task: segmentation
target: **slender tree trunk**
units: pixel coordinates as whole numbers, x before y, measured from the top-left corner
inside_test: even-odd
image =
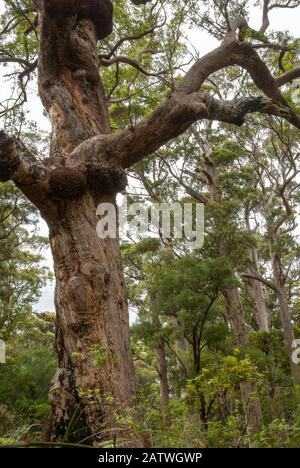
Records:
[[[234,331],[236,343],[242,346],[247,344],[247,334],[244,313],[240,297],[240,293],[238,288],[224,290],[224,296],[226,304],[228,320]],[[260,402],[256,384],[248,382],[242,382],[240,386],[241,394],[244,407],[245,417],[247,428],[247,432],[251,435],[252,433],[260,430],[262,426],[262,415]],[[208,146],[208,155],[205,159],[205,167],[209,185],[211,199],[216,203],[222,203],[222,194],[218,182],[218,170],[210,160],[209,156],[210,152],[210,148]],[[226,256],[227,254],[226,249],[222,244],[220,250],[220,254]]]
[[[270,254],[275,285],[277,290],[279,309],[281,322],[285,341],[289,356],[291,372],[295,382],[300,384],[300,366],[293,362],[292,355],[294,350],[293,345],[294,340],[295,340],[292,322],[290,314],[288,298],[285,286],[285,278],[278,249],[278,243],[277,234],[274,230],[272,225],[268,222],[268,233],[270,245]]]
[[[275,281],[278,291],[278,299],[280,315],[281,322],[283,330],[284,337],[286,344],[288,350],[291,370],[294,379],[296,383],[300,383],[300,368],[297,364],[292,361],[292,355],[294,350],[293,345],[295,338],[292,324],[289,309],[289,305],[286,291],[284,286],[281,280],[281,270],[277,255],[274,251],[271,255],[272,259],[273,272]]]
[[[269,321],[266,303],[265,296],[262,285],[260,281],[251,279],[250,278],[246,280],[247,291],[254,304],[254,314],[258,330],[269,331]],[[254,243],[248,248],[249,254],[250,264],[248,268],[248,273],[252,275],[259,275],[258,249]],[[247,229],[250,235],[252,231],[251,229],[249,208],[247,206],[245,209],[245,221]]]
[[[155,345],[157,361],[157,370],[159,378],[160,388],[160,404],[163,417],[165,425],[168,426],[170,425],[169,395],[168,368],[166,355],[165,344],[164,340],[161,337],[157,337]],[[152,318],[154,326],[157,331],[161,330],[161,324],[157,309],[156,299],[152,294],[150,298]]]
[[[258,329],[264,331],[269,332],[269,322],[267,310],[263,288],[261,282],[256,280],[251,279],[247,279],[246,284],[248,293],[253,302],[254,306],[254,314]],[[251,262],[249,267],[247,273],[254,275],[259,275],[258,262],[257,249],[253,246],[249,251]]]
[[[240,385],[241,394],[244,407],[247,431],[250,435],[260,430],[262,426],[262,415],[260,402],[257,387],[255,383],[247,382],[242,382]],[[226,303],[228,317],[231,324],[233,325],[236,343],[242,346],[247,344],[247,334],[245,324],[244,314],[240,298],[240,294],[238,288],[232,288],[234,289],[229,289],[224,292],[224,296]]]
[[[168,373],[166,355],[165,348],[165,344],[162,339],[158,339],[156,346],[156,353],[158,365],[158,372],[160,384],[160,403],[165,425],[168,426],[170,425],[169,394]]]

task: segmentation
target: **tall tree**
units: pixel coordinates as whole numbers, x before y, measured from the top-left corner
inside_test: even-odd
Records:
[[[14,62],[20,65],[21,95],[26,97],[23,84],[37,64],[39,94],[52,125],[50,157],[42,162],[38,161],[19,140],[2,132],[0,136],[0,181],[12,180],[28,199],[36,205],[48,225],[56,278],[55,300],[57,316],[56,348],[58,355],[58,369],[52,385],[50,396],[53,410],[48,438],[55,440],[64,435],[76,408],[80,407],[82,432],[78,431],[78,437],[87,434],[94,443],[105,436],[99,434],[104,427],[110,428],[111,409],[129,403],[135,390],[135,380],[130,344],[127,304],[117,239],[98,239],[96,232],[96,207],[102,201],[114,203],[116,194],[126,186],[125,170],[189,128],[194,122],[205,119],[242,125],[247,114],[255,112],[280,116],[300,129],[300,119],[279,89],[300,74],[297,69],[277,77],[273,76],[257,50],[261,48],[277,49],[269,39],[249,28],[246,19],[245,2],[215,2],[218,20],[215,30],[222,43],[214,51],[195,61],[187,73],[172,83],[165,79],[169,93],[148,117],[127,128],[111,134],[107,100],[99,73],[99,56],[97,44],[111,34],[113,27],[113,1],[107,0],[24,0],[21,6],[10,0],[5,3],[10,7],[3,33],[10,34],[12,23],[20,35],[20,28],[26,24],[26,34],[36,33],[38,40],[38,60],[33,59],[35,48],[26,49],[23,57],[3,46],[2,63]],[[215,71],[237,65],[248,72],[260,93],[228,100],[217,99],[202,86]],[[153,19],[152,30],[164,22],[164,8],[145,0],[132,0],[133,5],[143,5]],[[265,0],[261,32],[266,34],[269,11],[278,5]],[[124,58],[117,55],[119,43],[112,50],[101,62],[124,62]],[[167,2],[169,12],[178,9],[178,2]],[[210,16],[205,14],[200,26],[206,27]],[[130,2],[122,2],[115,10],[125,9]],[[191,10],[197,8],[195,2],[187,2]],[[140,64],[130,61],[137,70]],[[33,14],[36,10],[38,18],[35,22]],[[15,14],[15,22],[7,24]],[[107,404],[107,394],[113,403]],[[143,37],[143,31],[134,36]],[[208,2],[203,1],[203,11]]]

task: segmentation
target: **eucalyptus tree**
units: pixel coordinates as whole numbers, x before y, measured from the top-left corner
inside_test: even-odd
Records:
[[[50,396],[53,409],[48,438],[56,440],[64,435],[77,407],[81,409],[79,438],[84,434],[93,442],[104,437],[100,429],[109,428],[113,409],[129,403],[135,391],[135,380],[130,344],[127,304],[117,239],[98,239],[96,232],[96,207],[102,201],[114,203],[116,194],[126,187],[126,170],[186,130],[196,121],[207,120],[243,125],[247,114],[257,112],[281,117],[300,129],[300,118],[281,90],[299,74],[299,69],[273,75],[260,53],[260,48],[276,52],[278,48],[267,29],[270,11],[275,7],[296,6],[298,2],[275,2],[266,0],[256,7],[263,20],[259,33],[250,28],[247,22],[247,2],[185,2],[184,9],[179,1],[157,2],[142,0],[115,2],[107,0],[25,0],[21,2],[7,0],[2,18],[1,63],[19,65],[18,79],[20,94],[12,106],[19,106],[26,98],[26,83],[37,68],[39,95],[51,122],[52,130],[49,158],[39,161],[15,135],[0,134],[0,181],[11,180],[38,209],[48,224],[56,278],[55,300],[57,316],[56,348],[58,355],[58,369],[52,384]],[[219,46],[203,57],[197,57],[186,72],[178,73],[174,82],[155,69],[160,63],[145,60],[145,67],[153,65],[162,85],[160,102],[153,102],[151,110],[128,127],[112,132],[107,99],[114,85],[106,93],[99,73],[100,67],[117,63],[116,75],[125,61],[141,73],[145,71],[136,60],[118,54],[125,41],[155,37],[158,27],[166,29],[168,18],[172,27],[191,21],[191,16],[197,18],[198,27],[210,30],[220,42]],[[215,72],[233,66],[239,67],[249,74],[256,89],[237,98],[225,100],[216,98],[203,85]],[[131,33],[123,37],[112,35],[114,18],[113,5],[119,22],[118,33],[123,29]],[[109,36],[118,40],[110,50],[100,51]],[[137,18],[130,28],[130,17]],[[151,81],[156,77],[146,70]]]
[[[299,260],[297,242],[297,208],[299,189],[299,135],[294,129],[279,122],[270,121],[259,130],[249,128],[241,144],[252,160],[253,176],[257,194],[254,205],[248,214],[260,227],[260,243],[265,252],[261,259],[257,258],[257,262],[261,266],[255,271],[251,270],[243,274],[243,278],[248,278],[259,282],[274,293],[277,298],[280,320],[289,357],[291,370],[295,381],[299,383],[299,367],[293,362],[292,357],[294,346],[294,326],[291,308],[293,298],[297,293],[297,289]],[[254,228],[250,226],[250,231]]]

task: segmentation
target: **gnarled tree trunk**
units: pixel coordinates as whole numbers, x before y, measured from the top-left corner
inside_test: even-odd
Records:
[[[89,437],[92,443],[108,435],[115,410],[125,404],[129,404],[135,389],[135,378],[130,346],[128,311],[117,239],[100,239],[96,232],[97,219],[96,214],[97,204],[103,201],[114,203],[116,194],[126,178],[121,168],[113,168],[110,159],[95,162],[86,156],[84,145],[70,162],[70,154],[82,142],[98,134],[108,134],[110,130],[106,101],[99,74],[96,41],[111,32],[112,18],[112,8],[109,0],[75,2],[50,0],[46,2],[38,2],[40,37],[39,64],[39,92],[43,103],[49,114],[52,125],[52,132],[50,158],[46,162],[51,174],[48,181],[53,208],[40,207],[49,227],[51,247],[54,260],[56,281],[55,300],[57,315],[56,347],[58,355],[58,369],[52,383],[50,397],[53,410],[47,436],[54,441],[62,437],[77,441]]]
[[[100,240],[96,233],[95,205],[92,197],[88,195],[79,201],[69,202],[63,206],[61,217],[54,226],[50,225],[50,238],[54,261],[56,279],[55,302],[57,314],[57,323],[56,346],[58,354],[58,369],[51,388],[50,397],[53,409],[50,439],[54,440],[65,435],[66,428],[76,412],[81,414],[81,427],[88,428],[86,436],[98,433],[113,424],[114,410],[124,404],[129,404],[135,388],[135,379],[131,356],[127,305],[117,240],[112,239]],[[76,425],[68,430],[71,434],[76,429],[76,437],[70,436],[75,440],[82,440],[85,430]]]

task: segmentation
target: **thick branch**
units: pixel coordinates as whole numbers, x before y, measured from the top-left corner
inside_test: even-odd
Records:
[[[96,137],[86,141],[73,152],[68,163],[78,165],[82,157],[96,159],[115,159],[123,168],[128,168],[172,139],[185,131],[193,123],[201,119],[214,120],[239,125],[243,124],[248,113],[259,112],[279,116],[286,119],[300,129],[300,119],[289,106],[279,90],[276,82],[266,65],[250,44],[238,40],[236,36],[236,30],[245,28],[247,23],[240,17],[232,26],[223,43],[213,51],[197,61],[186,74],[181,83],[163,103],[156,109],[150,117],[136,126],[125,130],[113,135]],[[257,86],[268,98],[260,97],[241,99],[228,102],[215,100],[208,93],[201,91],[201,87],[207,78],[215,72],[233,65],[239,65],[249,73]]]
[[[0,63],[17,63],[21,65],[26,67],[30,67],[32,64],[27,60],[22,58],[7,56],[0,56]]]
[[[237,99],[230,101],[224,101],[212,100],[209,110],[208,120],[214,120],[239,126],[242,126],[245,122],[245,117],[250,113],[254,113],[258,112],[266,114],[282,116],[287,110],[270,99],[262,96],[257,97],[250,97]]]
[[[273,9],[286,9],[284,8],[290,9],[294,9],[300,6],[300,1],[287,0],[286,2],[282,4],[278,3],[275,3],[271,5],[269,9],[270,11]]]
[[[269,99],[262,97],[256,97],[231,101],[219,101],[210,97],[208,93],[194,93],[187,96],[183,93],[176,91],[168,100],[161,104],[155,112],[147,119],[136,126],[113,135],[101,135],[86,141],[77,147],[72,153],[66,164],[71,167],[80,166],[90,160],[114,160],[124,168],[130,167],[147,155],[153,152],[173,138],[184,132],[193,123],[201,119],[214,120],[241,126],[244,122],[246,114],[256,112],[279,115],[281,107]]]
[[[30,200],[43,211],[43,209],[46,205],[49,209],[48,190],[48,183],[49,171],[44,165],[37,161],[34,157],[24,146],[19,140],[9,137],[2,131],[0,133],[0,181],[4,182],[12,180],[16,185],[26,196]]]
[[[280,84],[272,76],[267,66],[249,43],[243,42],[236,39],[236,29],[247,27],[247,23],[242,18],[238,18],[234,23],[233,28],[227,35],[222,45],[196,62],[187,73],[180,85],[179,89],[187,93],[195,92],[211,74],[218,70],[234,65],[239,65],[248,72],[256,85],[266,96],[277,102],[287,109],[286,118],[291,123],[298,128],[300,128],[300,118],[290,109],[289,105],[282,95],[278,87]]]
[[[2,131],[0,133],[0,180],[3,182],[10,180],[12,180],[18,185],[28,186],[42,181],[47,178],[47,171],[45,167],[34,158],[22,144],[19,140],[9,137]]]

